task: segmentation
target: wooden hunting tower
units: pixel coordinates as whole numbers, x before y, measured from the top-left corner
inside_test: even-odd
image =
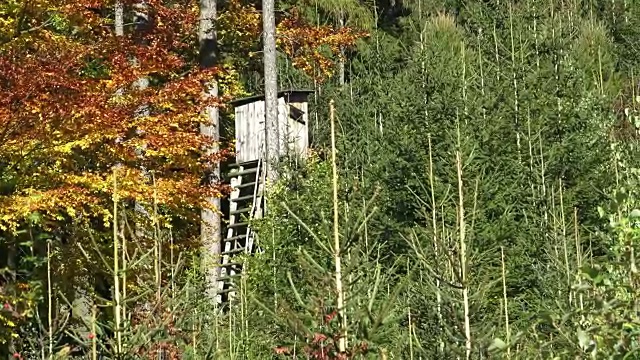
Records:
[[[280,142],[279,151],[279,156],[294,155],[304,156],[309,144],[308,127],[308,96],[311,91],[280,91],[278,95],[278,137]],[[265,105],[264,96],[255,96],[233,101],[232,104],[235,108],[235,120],[236,158],[237,164],[257,160],[264,157],[263,149],[266,134],[265,123]],[[270,158],[275,154],[269,154]]]
[[[235,293],[234,279],[241,276],[243,264],[236,255],[251,253],[255,252],[254,243],[255,239],[249,226],[249,220],[263,216],[264,206],[263,192],[267,172],[272,175],[271,165],[266,156],[270,159],[288,156],[305,157],[309,146],[309,138],[308,95],[313,91],[296,90],[278,92],[278,113],[277,126],[268,127],[265,123],[265,102],[264,95],[255,96],[236,100],[230,103],[235,107],[235,127],[233,135],[236,141],[236,161],[229,165],[228,175],[226,176],[232,188],[228,201],[223,208],[224,217],[220,269],[218,276],[218,302],[224,302]],[[277,144],[269,144],[269,153],[265,154],[266,140],[278,139]],[[267,132],[277,128],[277,137]]]

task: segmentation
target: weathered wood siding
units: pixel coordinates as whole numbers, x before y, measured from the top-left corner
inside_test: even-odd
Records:
[[[279,150],[280,156],[291,155],[305,156],[309,145],[308,124],[308,105],[305,95],[297,94],[288,94],[278,98],[278,116]],[[235,107],[235,114],[236,159],[239,163],[258,159],[264,147],[265,129],[265,100],[257,100]]]
[[[258,159],[264,143],[265,128],[265,105],[264,101],[256,101],[235,108],[235,114],[236,144],[237,162],[244,162]]]
[[[288,129],[289,127],[287,122],[288,112],[288,106],[285,98],[281,96],[278,100],[278,125],[279,147],[279,152],[280,156],[286,155],[288,148],[287,144],[288,142]]]
[[[288,116],[287,123],[289,127],[288,132],[288,137],[291,151],[292,151],[299,156],[305,157],[309,146],[308,123],[308,103],[304,102],[292,102],[288,104]]]

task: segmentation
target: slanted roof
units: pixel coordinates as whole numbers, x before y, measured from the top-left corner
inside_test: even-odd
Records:
[[[264,101],[266,95],[263,94],[237,99],[230,102],[231,105],[235,107],[244,105],[253,102],[262,100]],[[299,95],[307,96],[313,93],[313,90],[295,90],[289,89],[291,90],[283,90],[278,92],[277,95],[278,98],[283,97],[287,97]]]

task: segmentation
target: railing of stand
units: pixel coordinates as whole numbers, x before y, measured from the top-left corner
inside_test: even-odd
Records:
[[[260,178],[262,176],[261,172],[262,163],[263,161],[261,156],[258,160],[256,171],[256,177],[253,194],[252,205],[251,209],[249,213],[249,220],[254,219],[257,206],[258,193],[260,190],[260,186],[262,182]],[[250,224],[247,227],[247,233],[246,240],[247,242],[245,246],[245,253],[252,250],[253,244],[253,237]]]

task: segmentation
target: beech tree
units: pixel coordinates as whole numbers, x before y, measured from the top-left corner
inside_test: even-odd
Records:
[[[264,77],[265,105],[265,160],[270,164],[267,168],[267,175],[270,180],[275,180],[275,174],[271,165],[277,165],[280,152],[280,138],[278,122],[278,99],[277,95],[278,87],[277,74],[276,33],[275,10],[275,0],[262,0],[262,6],[263,28],[263,55]]]
[[[221,250],[221,213],[219,197],[208,197],[209,207],[202,210],[201,215],[201,234],[206,258],[204,262],[206,268],[207,280],[209,284],[209,297],[213,299],[216,295],[219,270],[217,266]],[[199,40],[199,61],[201,69],[213,69],[217,62],[217,38],[215,24],[217,17],[217,5],[216,0],[199,0],[200,12],[198,36]],[[206,153],[211,154],[215,153],[218,149],[217,143],[220,137],[220,122],[218,109],[214,106],[208,106],[205,110],[205,120],[200,126],[200,132],[212,139],[213,143],[206,149]],[[209,163],[205,181],[210,184],[220,180],[220,162]],[[205,97],[214,99],[218,97],[218,85],[216,80],[212,78],[206,82]]]
[[[65,301],[55,293],[65,287],[90,285],[87,276],[110,274],[111,254],[120,254],[123,264],[130,259],[122,241],[113,246],[107,238],[128,236],[124,222],[127,206],[122,206],[120,219],[114,219],[119,204],[146,203],[155,215],[147,221],[155,227],[144,235],[160,233],[157,228],[181,236],[172,243],[140,238],[131,246],[149,250],[165,245],[166,254],[155,253],[155,274],[151,275],[126,268],[113,274],[122,278],[122,294],[132,296],[140,293],[135,285],[153,278],[158,291],[167,280],[158,272],[169,253],[185,251],[203,243],[215,256],[219,244],[217,212],[224,189],[218,182],[218,162],[231,152],[219,144],[217,113],[228,99],[246,94],[240,79],[241,73],[261,62],[250,52],[259,48],[260,16],[253,5],[230,0],[216,15],[216,2],[200,2],[200,9],[191,1],[144,1],[149,12],[142,11],[139,0],[108,1],[39,0],[30,2],[10,1],[0,4],[0,141],[1,190],[0,229],[0,269],[26,272],[25,282],[10,278],[0,280],[0,299],[16,311],[10,317],[0,314],[3,340],[19,334],[20,325],[37,321],[33,312],[46,295],[55,306]],[[332,29],[313,26],[292,15],[290,21],[281,21],[277,31],[287,36],[286,41],[274,38],[275,44],[305,72],[317,64],[330,68],[329,55],[316,51],[321,45],[340,42]],[[141,317],[136,307],[123,302],[122,313],[129,309],[122,322]],[[111,296],[109,281],[101,285],[101,296]],[[195,225],[203,223],[200,241],[194,241]],[[152,26],[142,26],[143,15],[148,15]],[[216,43],[220,43],[224,57],[217,56]],[[45,283],[52,286],[45,294],[40,290]],[[211,265],[209,277],[209,284],[216,276]],[[45,261],[50,273],[38,267]],[[217,15],[215,32],[209,31]],[[126,21],[135,12],[136,22]],[[200,39],[199,50],[192,45]],[[55,335],[42,335],[48,341]]]

